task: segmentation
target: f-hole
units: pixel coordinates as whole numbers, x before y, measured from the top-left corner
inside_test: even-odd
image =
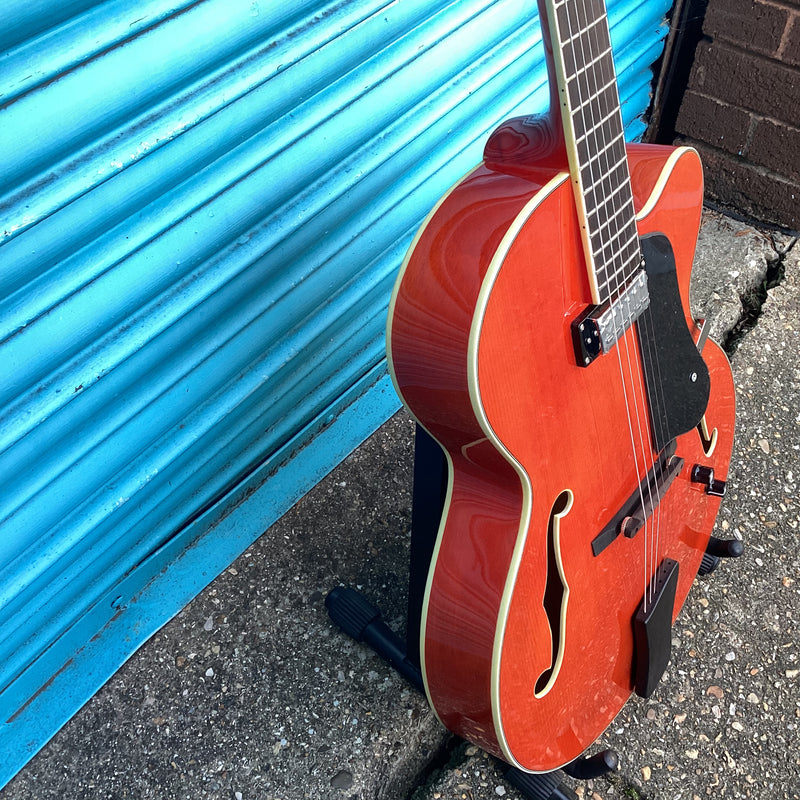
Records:
[[[709,432],[708,425],[704,415],[697,427],[697,431],[706,457],[710,457],[713,453],[717,444],[718,432],[716,428]]]
[[[552,647],[551,664],[537,679],[534,691],[536,698],[546,694],[555,682],[563,659],[564,647],[564,631],[569,591],[564,574],[561,556],[560,535],[560,521],[570,511],[573,501],[572,491],[566,490],[559,494],[554,503],[549,518],[547,537],[547,575],[543,601],[543,606],[550,627]]]

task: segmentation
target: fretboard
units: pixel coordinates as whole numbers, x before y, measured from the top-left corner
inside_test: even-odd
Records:
[[[641,266],[641,258],[610,37],[604,0],[544,0],[550,37],[552,42],[564,132],[593,298],[597,304],[616,297]]]

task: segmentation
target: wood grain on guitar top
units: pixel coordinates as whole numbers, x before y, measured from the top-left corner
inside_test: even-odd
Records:
[[[448,194],[424,224],[405,263],[392,300],[387,340],[391,372],[402,400],[444,449],[450,468],[448,495],[426,590],[421,643],[423,673],[431,705],[446,726],[523,769],[548,772],[578,757],[606,728],[632,693],[633,615],[662,557],[680,563],[675,615],[684,602],[706,546],[720,501],[689,480],[693,464],[712,465],[718,478],[725,479],[733,440],[734,406],[732,378],[724,353],[710,340],[702,353],[711,374],[711,393],[705,417],[708,434],[716,430],[716,447],[707,456],[697,430],[678,436],[677,453],[685,462],[645,529],[631,539],[620,536],[595,557],[590,542],[633,493],[647,470],[633,455],[626,407],[648,408],[640,371],[620,370],[621,359],[639,360],[635,329],[587,368],[577,366],[569,324],[592,300],[572,188],[567,171],[537,168],[506,170],[482,164]],[[663,232],[672,244],[686,325],[695,328],[689,309],[688,288],[702,202],[702,170],[695,151],[630,144],[628,156],[639,234]]]

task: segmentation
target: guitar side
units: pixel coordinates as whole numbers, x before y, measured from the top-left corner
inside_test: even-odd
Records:
[[[695,463],[712,464],[719,478],[725,477],[733,434],[733,386],[725,355],[710,341],[703,353],[713,381],[705,424],[717,433],[715,452],[706,454],[701,437],[694,431],[679,437],[678,450],[686,464],[658,508],[667,521],[657,550],[648,554],[642,533],[632,540],[621,537],[595,557],[590,542],[642,478],[620,421],[626,391],[634,395],[642,388],[620,379],[616,356],[606,355],[586,370],[576,366],[569,324],[591,300],[571,186],[565,172],[524,168],[511,175],[481,166],[445,197],[421,230],[395,287],[388,334],[390,364],[396,387],[407,406],[445,450],[450,469],[447,499],[429,575],[421,637],[423,675],[431,704],[446,726],[523,769],[546,772],[574,759],[607,727],[631,693],[633,650],[631,621],[657,557],[675,558],[681,563],[675,611],[683,604],[705,548],[719,503],[691,481],[688,472]],[[702,176],[695,152],[631,145],[629,155],[641,235],[660,230],[672,241],[684,315],[689,326],[688,285],[701,205]],[[638,355],[631,330],[617,348]]]

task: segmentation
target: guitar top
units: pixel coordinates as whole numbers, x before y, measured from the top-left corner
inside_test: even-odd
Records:
[[[601,0],[541,0],[540,5],[551,79],[551,113],[508,121],[488,139],[482,163],[444,196],[420,229],[400,272],[390,308],[387,347],[393,380],[406,406],[444,450],[449,470],[447,495],[424,598],[420,645],[425,692],[444,725],[523,770],[548,772],[575,759],[602,733],[634,690],[647,697],[667,666],[672,623],[691,588],[713,527],[730,461],[735,413],[733,383],[726,356],[691,317],[687,292],[702,205],[702,169],[695,151],[624,143],[605,6]]]

